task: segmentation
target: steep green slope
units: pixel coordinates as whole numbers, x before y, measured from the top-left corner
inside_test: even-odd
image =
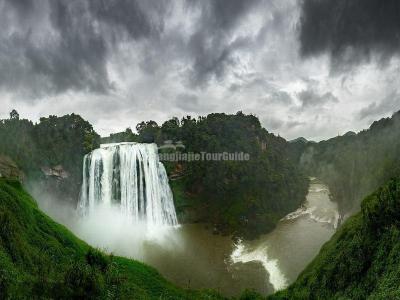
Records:
[[[391,181],[363,200],[361,212],[347,220],[329,242],[324,245],[319,254],[308,267],[304,270],[295,283],[286,290],[270,297],[272,299],[367,299],[400,299],[400,178]]]
[[[0,299],[30,299],[34,298],[57,299],[89,298],[94,299],[220,299],[220,297],[212,292],[203,292],[187,291],[175,287],[160,276],[158,272],[152,268],[138,262],[120,257],[108,256],[92,248],[77,238],[65,228],[53,221],[39,210],[35,202],[24,190],[18,181],[0,178]]]

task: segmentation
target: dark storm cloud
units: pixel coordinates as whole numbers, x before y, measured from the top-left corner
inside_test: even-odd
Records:
[[[151,14],[158,14],[158,18],[154,18],[144,10],[138,1],[96,1],[92,0],[80,1],[59,0],[55,1],[1,0],[3,21],[0,21],[10,31],[0,34],[0,75],[0,86],[22,90],[33,94],[58,93],[68,90],[86,90],[99,93],[106,93],[114,86],[109,78],[106,67],[108,54],[119,40],[125,38],[135,40],[152,35],[157,35],[163,28],[161,12],[167,10],[162,8],[162,4],[156,5]],[[40,23],[46,18],[50,21],[45,25]]]
[[[15,7],[18,13],[22,15],[21,16],[27,15],[33,8],[33,2],[28,0],[14,0],[16,1],[10,0],[5,1],[11,4],[11,5]]]
[[[298,99],[300,100],[302,108],[321,106],[322,106],[327,103],[337,103],[338,101],[337,97],[330,92],[324,93],[325,94],[320,94],[315,91],[311,89],[307,89],[309,90],[304,90],[299,93],[298,94]]]
[[[203,25],[214,28],[216,30],[220,30],[227,31],[236,25],[241,16],[248,12],[248,9],[258,2],[257,0],[250,0],[246,1],[240,0],[206,0],[202,1],[194,0],[188,0],[187,2],[189,6],[201,8],[201,17]]]
[[[239,23],[260,0],[213,0],[199,1],[187,0],[183,2],[186,11],[197,16],[190,31],[186,31],[176,28],[162,39],[166,23],[174,20],[170,19],[171,8],[178,2],[135,0],[85,0],[79,1],[57,0],[0,0],[0,25],[8,29],[0,33],[0,87],[24,93],[31,98],[38,98],[50,94],[58,94],[67,91],[85,91],[105,94],[114,88],[115,84],[111,82],[107,67],[110,55],[121,42],[134,42],[148,41],[144,50],[133,54],[138,57],[140,70],[152,74],[167,61],[175,60],[184,62],[186,66],[185,77],[191,87],[203,86],[213,79],[218,80],[224,78],[227,68],[236,64],[234,52],[250,43],[246,36],[231,38]],[[175,49],[172,51],[163,53],[163,49]],[[171,52],[177,56],[171,58]]]
[[[104,134],[121,130],[142,120],[153,119],[160,123],[174,115],[201,114],[218,111],[232,112],[240,110],[257,114],[267,127],[291,138],[302,136],[318,139],[328,137],[349,128],[362,129],[374,115],[378,116],[396,106],[396,100],[386,102],[378,101],[399,86],[399,67],[396,60],[386,60],[391,63],[384,69],[375,64],[366,66],[364,72],[352,72],[332,77],[326,55],[307,61],[303,57],[330,53],[332,66],[352,66],[371,57],[379,57],[383,61],[397,52],[398,36],[394,28],[400,18],[394,19],[397,4],[391,0],[376,1],[368,0],[327,1],[322,0],[59,0],[0,0],[0,115],[6,117],[13,107],[25,116],[37,120],[40,116],[76,112],[89,120]],[[301,40],[297,38],[300,14],[300,32]],[[394,9],[383,8],[388,2]],[[340,103],[334,96],[340,96]],[[299,45],[303,55],[299,55]]]
[[[230,41],[231,33],[236,27],[240,21],[259,1],[255,0],[242,1],[242,0],[216,0],[201,1],[187,0],[189,9],[200,10],[200,16],[197,23],[195,32],[191,35],[188,48],[189,54],[193,59],[193,63],[190,71],[190,84],[193,86],[202,86],[209,80],[213,78],[218,80],[224,77],[227,68],[235,64],[235,60],[232,55],[237,50],[249,43],[249,40],[245,37],[239,37]]]
[[[400,54],[400,1],[396,0],[303,0],[301,9],[300,30],[301,53],[305,56],[312,56],[326,53],[331,56],[333,69],[345,68],[352,65],[367,61],[375,57],[381,62],[387,62],[388,58]]]
[[[380,101],[378,102],[374,102],[370,104],[359,112],[359,115],[360,119],[364,119],[370,117],[375,118],[375,117],[384,115],[391,114],[399,110],[400,106],[400,94],[398,91],[394,91]]]
[[[124,0],[117,1],[117,0],[110,1],[98,0],[88,0],[89,8],[92,15],[96,18],[116,27],[116,30],[126,30],[129,35],[133,38],[137,38],[151,34],[153,30],[152,25],[145,14],[141,9],[139,5],[136,1]]]

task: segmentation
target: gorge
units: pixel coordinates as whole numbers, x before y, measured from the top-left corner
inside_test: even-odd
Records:
[[[238,296],[245,288],[251,288],[265,295],[284,288],[291,283],[316,254],[323,243],[327,241],[334,232],[338,221],[338,212],[336,204],[330,200],[328,188],[316,179],[312,179],[306,200],[300,208],[281,219],[274,230],[252,241],[234,239],[231,235],[226,236],[216,235],[203,223],[178,225],[174,205],[174,201],[164,166],[159,160],[157,145],[132,142],[102,144],[83,158],[83,177],[81,197],[77,209],[81,217],[67,225],[79,236],[92,245],[116,254],[130,257],[139,260],[156,268],[164,276],[179,286],[199,289],[212,288],[227,296]]]

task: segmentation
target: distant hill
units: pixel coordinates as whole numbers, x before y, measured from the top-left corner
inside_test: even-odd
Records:
[[[300,137],[289,141],[289,143],[298,143],[296,142],[306,143],[309,141],[303,137]]]
[[[343,136],[355,136],[356,134],[356,133],[352,131],[350,131],[346,132]]]
[[[329,185],[330,189],[335,201],[337,201],[342,214],[348,214],[353,213],[359,210],[359,205],[362,199],[392,177],[400,174],[400,112],[396,112],[391,118],[385,118],[374,122],[369,128],[358,133],[350,132],[343,135],[325,141],[296,148],[292,148],[293,154],[298,161],[301,167],[308,175],[318,177]]]

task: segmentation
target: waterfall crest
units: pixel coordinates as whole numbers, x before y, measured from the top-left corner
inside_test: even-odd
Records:
[[[171,189],[168,183],[168,179],[165,168],[159,160],[157,146],[153,144],[127,143],[115,143],[113,144],[103,144],[97,149],[86,155],[83,161],[83,180],[80,200],[78,204],[78,209],[82,215],[88,215],[99,205],[119,206],[122,214],[135,222],[143,222],[149,225],[178,225]]]

